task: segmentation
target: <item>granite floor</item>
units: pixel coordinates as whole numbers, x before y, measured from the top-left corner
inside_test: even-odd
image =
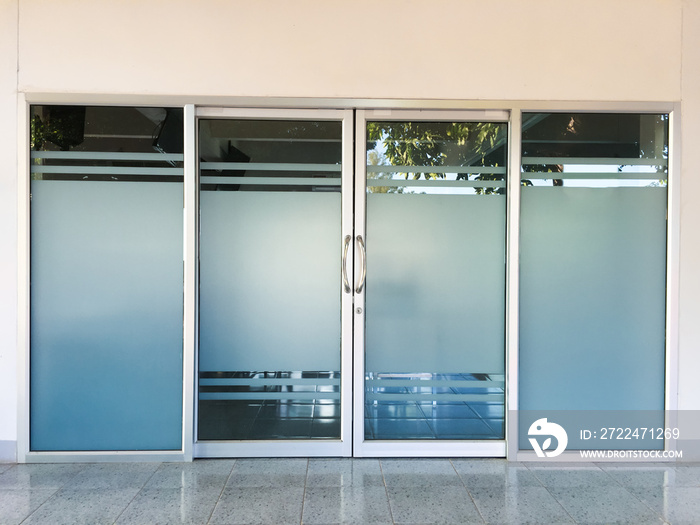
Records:
[[[553,524],[567,523],[700,524],[700,464],[553,464],[509,463],[504,460],[486,459],[240,459],[236,460],[198,460],[191,463],[50,464],[32,465],[0,464],[0,524],[268,524],[347,524],[520,523]]]

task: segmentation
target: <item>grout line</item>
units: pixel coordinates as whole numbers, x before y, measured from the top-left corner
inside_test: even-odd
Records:
[[[603,468],[603,464],[593,463],[604,472],[616,483],[622,488],[629,494],[647,508],[654,514],[661,519],[664,523],[668,522],[665,516],[659,513],[649,505],[646,501],[642,499],[632,492],[630,490]]]
[[[115,524],[133,502],[137,497],[143,489],[163,465],[162,461],[152,473],[144,482],[142,485],[130,500],[124,507],[114,520]]]
[[[393,511],[388,491],[388,487],[386,483],[386,480],[383,472],[382,461],[378,459],[381,474],[386,496],[390,514],[391,521],[393,525],[397,524],[396,523],[393,515]]]
[[[233,465],[225,482],[224,483],[216,502],[214,504],[208,518],[206,523],[209,524],[217,506],[218,506],[224,491],[227,486],[230,479],[235,468],[237,461],[238,460],[234,459]]]
[[[309,465],[310,461],[309,458],[306,458],[307,465],[306,466],[306,472],[304,482],[304,487],[302,495],[302,501],[300,519],[300,525],[303,525],[304,505],[307,486],[308,475],[309,469]]]
[[[450,464],[460,480],[477,512],[480,517],[485,524],[487,521],[483,515],[481,511],[469,489],[466,485],[463,479],[457,470],[453,462],[453,458],[447,458]]]

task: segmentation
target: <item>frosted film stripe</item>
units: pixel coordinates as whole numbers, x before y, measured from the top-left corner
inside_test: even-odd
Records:
[[[271,385],[283,385],[287,386],[300,385],[316,385],[320,386],[331,385],[340,385],[340,379],[304,379],[300,378],[296,379],[240,379],[218,378],[203,378],[198,381],[201,386],[219,385],[226,386],[233,386],[238,385],[255,387],[256,388]]]
[[[141,161],[183,161],[183,154],[142,153],[122,152],[94,152],[72,151],[35,151],[31,152],[31,159],[56,159],[89,160],[117,160],[124,161],[128,160]]]
[[[199,392],[199,400],[295,400],[340,400],[340,392],[287,392],[283,393],[277,392],[243,392],[239,393],[225,392]]]
[[[229,184],[252,185],[305,185],[328,186],[340,186],[342,181],[338,178],[316,178],[276,177],[234,177],[212,176],[201,176],[200,181],[207,184]]]
[[[366,169],[368,173],[455,173],[474,173],[497,174],[506,174],[506,168],[504,167],[464,166],[403,166],[393,165],[389,166],[379,165],[368,165]]]
[[[302,171],[331,172],[341,172],[341,164],[291,163],[252,163],[230,162],[202,162],[199,167],[203,170],[234,170],[257,171]]]
[[[183,175],[183,168],[149,167],[124,167],[102,166],[59,166],[31,165],[31,173],[62,174],[88,174],[99,175],[103,174],[108,175]]]
[[[378,179],[371,179],[367,181],[367,187],[402,187],[406,186],[425,187],[490,187],[506,187],[505,181],[484,181],[448,180],[444,179],[430,180],[400,180]]]
[[[667,166],[667,159],[659,158],[605,158],[573,157],[523,157],[522,162],[523,165],[553,164],[572,165],[570,164],[587,165],[613,165],[617,166],[622,165],[660,166]]]
[[[416,394],[376,393],[368,392],[364,395],[367,400],[386,401],[426,401],[449,402],[457,401],[470,402],[481,402],[504,403],[504,394],[435,394],[431,393],[421,394]]]
[[[504,388],[506,382],[499,381],[457,380],[417,380],[413,381],[391,380],[378,380],[366,379],[367,386],[372,388],[377,387],[408,387],[412,388],[433,387],[450,388],[448,387],[467,388]]]
[[[660,172],[653,173],[633,172],[622,172],[613,171],[609,172],[522,172],[522,179],[611,179],[634,180],[657,180],[667,178],[667,174]]]

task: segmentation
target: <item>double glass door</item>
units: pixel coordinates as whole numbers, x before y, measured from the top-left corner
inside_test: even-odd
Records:
[[[195,455],[200,456],[505,455],[505,327],[507,114],[472,112],[420,112],[220,110],[198,109],[199,209],[199,319]]]

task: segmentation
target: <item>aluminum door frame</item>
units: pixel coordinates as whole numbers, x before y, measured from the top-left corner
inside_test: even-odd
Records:
[[[506,439],[494,440],[365,440],[364,423],[365,388],[364,384],[365,358],[365,287],[354,297],[354,366],[355,370],[354,385],[354,425],[353,456],[358,457],[506,457]],[[441,121],[452,122],[469,121],[510,123],[510,112],[504,110],[426,111],[381,109],[377,110],[357,110],[355,122],[355,143],[356,147],[355,168],[355,236],[366,237],[366,122],[380,120],[403,121]],[[506,303],[504,325],[506,340],[504,347],[505,381],[507,386],[509,370],[507,330],[510,311],[508,296],[509,287],[508,254],[506,250],[506,271],[504,275],[506,287]],[[507,197],[509,202],[512,188],[511,137],[509,128],[508,139]],[[504,391],[505,403],[504,410],[505,422],[504,436],[508,436],[508,388]],[[360,282],[362,269],[356,257],[354,283]],[[509,217],[506,217],[506,229],[503,242],[508,243]]]
[[[198,363],[199,349],[197,344],[194,375],[194,441],[193,454],[195,458],[216,457],[312,457],[325,456],[348,457],[352,455],[352,336],[352,294],[343,292],[341,271],[343,240],[347,235],[353,236],[353,110],[348,110],[224,108],[196,107],[197,124],[202,119],[222,119],[340,121],[342,125],[341,211],[341,236],[338,240],[338,286],[341,291],[341,339],[340,343],[341,363],[341,439],[297,439],[226,441],[197,441],[197,401],[199,397],[198,380]],[[195,189],[197,193],[197,217],[199,217],[199,170],[197,166]],[[352,275],[353,253],[348,253],[348,274]],[[296,235],[301,232],[289,232]]]

